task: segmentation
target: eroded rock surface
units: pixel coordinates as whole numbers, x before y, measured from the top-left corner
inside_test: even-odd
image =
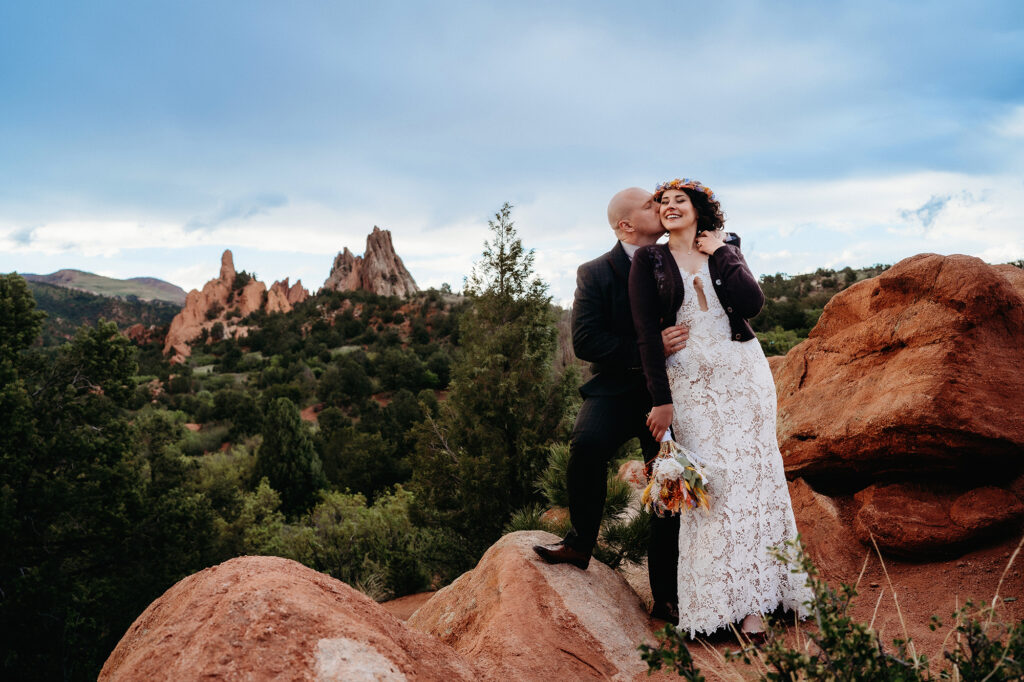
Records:
[[[919,483],[868,486],[854,497],[858,505],[854,528],[860,540],[870,547],[872,536],[882,550],[905,557],[921,559],[952,553],[972,541],[989,536],[1003,529],[1017,527],[1024,518],[1024,504],[1013,492],[991,485],[962,492]]]
[[[652,641],[649,618],[639,599],[620,575],[594,559],[585,572],[568,565],[547,565],[531,549],[533,545],[558,542],[557,536],[539,531],[524,531],[506,535],[484,554],[477,566],[437,593],[408,620],[409,626],[439,638],[475,663],[490,680],[542,680],[639,679],[647,669],[636,648],[641,641]]]
[[[269,312],[290,312],[295,305],[309,297],[309,292],[303,288],[300,280],[290,287],[287,278],[282,282],[275,282],[268,291],[265,284],[255,279],[250,279],[243,285],[236,288],[236,273],[231,250],[224,250],[218,278],[207,282],[201,291],[194,289],[187,294],[185,306],[171,322],[165,341],[164,354],[172,354],[172,361],[179,362],[191,354],[190,343],[200,337],[204,329],[209,332],[216,324],[220,324],[226,337],[245,337],[248,333],[248,328],[238,323],[241,319],[258,310]]]
[[[372,232],[367,238],[366,248],[363,256],[356,256],[346,247],[336,256],[330,273],[323,286],[324,290],[346,291],[355,290],[363,290],[386,296],[406,297],[419,291],[419,288],[395,251],[390,232],[375,226]]]
[[[290,560],[274,557],[240,557],[185,578],[151,604],[128,630],[103,667],[99,680],[186,680],[209,679],[248,680],[423,680],[453,682],[481,679],[479,673],[453,649],[431,637],[409,629],[377,603],[343,583]]]
[[[790,351],[775,371],[779,399],[778,434],[788,476],[918,474],[966,469],[1019,467],[1024,458],[1024,343],[1024,277],[1001,266],[993,267],[974,257],[922,254],[904,260],[879,276],[854,285],[833,297],[807,340]]]

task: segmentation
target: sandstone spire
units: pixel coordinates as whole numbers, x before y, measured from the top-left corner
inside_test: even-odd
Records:
[[[233,262],[233,255],[231,250],[227,249],[222,253],[219,281],[226,283],[230,286],[233,282],[236,275],[236,271]]]
[[[363,256],[356,256],[346,247],[336,256],[330,273],[323,286],[323,290],[349,291],[355,289],[370,291],[379,295],[407,297],[420,290],[394,249],[390,231],[375,226],[372,232],[367,238],[366,248]]]
[[[226,249],[222,254],[219,278],[208,281],[201,290],[193,290],[188,293],[184,308],[171,322],[165,342],[164,354],[173,354],[172,361],[181,362],[191,353],[190,343],[202,335],[204,329],[209,331],[220,322],[225,337],[246,337],[249,330],[247,326],[240,324],[241,320],[258,309],[270,313],[291,311],[296,304],[308,298],[309,292],[302,287],[300,281],[290,288],[287,277],[283,282],[275,282],[269,291],[264,283],[252,278],[241,288],[235,289],[236,272],[231,251]]]

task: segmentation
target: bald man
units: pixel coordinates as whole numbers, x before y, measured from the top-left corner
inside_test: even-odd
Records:
[[[579,389],[584,401],[576,419],[571,440],[567,479],[572,528],[559,544],[534,546],[534,550],[549,563],[568,563],[586,570],[596,543],[607,492],[607,467],[621,445],[635,437],[639,439],[646,461],[657,455],[658,447],[646,425],[646,415],[653,406],[644,381],[628,297],[628,279],[632,255],[642,246],[655,243],[664,232],[660,221],[659,208],[648,191],[631,187],[616,194],[608,205],[608,220],[618,240],[609,252],[579,267],[572,314],[572,339],[576,357],[592,363],[593,377]],[[678,518],[652,518],[648,561],[649,573],[654,601],[652,616],[674,620],[677,600]],[[666,356],[685,346],[687,329],[672,326],[663,333]]]

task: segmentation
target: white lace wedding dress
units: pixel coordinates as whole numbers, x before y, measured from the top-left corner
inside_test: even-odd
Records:
[[[697,509],[684,512],[680,523],[678,581],[680,631],[709,633],[752,614],[772,612],[779,604],[805,615],[804,601],[812,597],[804,573],[795,574],[769,554],[768,548],[796,538],[797,531],[776,436],[776,392],[770,368],[757,340],[733,342],[728,318],[710,282],[707,262],[696,276],[683,271],[685,298],[676,320],[690,329],[686,347],[665,360],[673,399],[673,433],[675,440],[704,460],[710,495],[710,510]],[[699,279],[705,296],[699,297],[693,280]]]

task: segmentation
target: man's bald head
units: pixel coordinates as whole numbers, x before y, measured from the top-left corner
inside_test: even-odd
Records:
[[[619,223],[630,218],[633,211],[651,197],[650,193],[638,187],[633,187],[622,190],[614,195],[608,205],[607,213],[610,226],[615,230],[619,230]]]
[[[621,191],[614,195],[609,203],[607,211],[609,223],[619,239],[627,243],[642,245],[653,243],[663,232],[658,215],[658,208],[653,202],[652,193],[637,187],[632,187]]]

